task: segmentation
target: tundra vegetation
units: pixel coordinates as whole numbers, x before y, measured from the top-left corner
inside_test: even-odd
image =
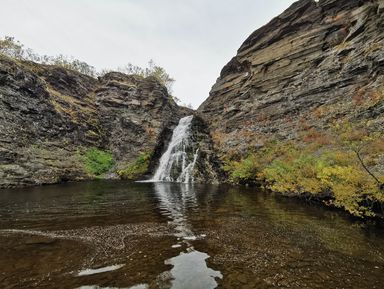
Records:
[[[384,139],[382,129],[372,128],[372,124],[368,121],[364,123],[339,121],[322,130],[309,126],[299,132],[299,137],[294,140],[274,140],[273,136],[260,148],[250,150],[246,153],[230,152],[222,157],[224,165],[223,169],[227,172],[230,182],[237,184],[259,184],[273,191],[290,195],[299,195],[311,199],[318,199],[329,205],[342,208],[359,217],[384,215]],[[94,67],[82,61],[61,55],[53,56],[39,55],[10,36],[0,40],[0,54],[20,61],[54,65],[94,77],[101,76],[110,71],[97,72]],[[368,111],[373,111],[384,102],[384,88],[367,93],[365,87],[361,87],[348,103],[343,103],[343,109],[356,112],[355,119]],[[89,175],[100,177],[112,170],[115,163],[112,153],[96,148],[88,148],[82,155],[84,166]],[[150,61],[145,69],[132,64],[116,69],[120,72],[155,78],[171,91],[174,80],[163,68]],[[136,180],[148,171],[151,153],[140,153],[136,160],[115,171],[122,179]],[[343,115],[337,105],[329,106],[324,105],[313,110],[313,117],[322,118],[328,115]],[[69,110],[57,102],[53,103],[60,110]],[[59,99],[64,97],[50,90],[53,96]],[[261,115],[257,122],[268,121]]]
[[[260,184],[273,191],[289,195],[299,195],[311,199],[321,200],[326,204],[341,208],[358,217],[384,216],[384,189],[383,185],[384,181],[383,163],[384,157],[384,142],[383,133],[369,131],[369,123],[359,126],[353,126],[348,123],[336,124],[330,131],[319,131],[311,130],[299,141],[272,141],[266,144],[260,149],[248,152],[245,156],[240,156],[235,153],[229,156],[223,157],[224,169],[228,174],[230,181],[237,184]]]

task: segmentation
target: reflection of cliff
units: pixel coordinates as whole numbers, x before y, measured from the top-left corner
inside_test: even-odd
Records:
[[[292,199],[276,196],[272,196],[268,193],[256,192],[252,189],[245,189],[229,188],[225,194],[225,198],[217,210],[229,213],[234,208],[241,208],[241,214],[250,216],[249,221],[252,222],[259,228],[257,224],[261,222],[268,225],[268,231],[272,231],[279,232],[285,235],[284,242],[289,242],[293,245],[299,247],[313,246],[315,244],[341,254],[352,256],[358,256],[363,259],[371,259],[383,262],[384,256],[380,250],[381,244],[377,243],[376,247],[372,240],[367,242],[370,233],[368,225],[360,224],[356,223],[352,225],[350,220],[340,212],[334,211],[330,211],[322,207],[315,205],[303,204],[299,201]],[[228,208],[228,212],[224,208]]]

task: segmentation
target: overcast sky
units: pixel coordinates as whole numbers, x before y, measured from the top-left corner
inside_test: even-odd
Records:
[[[144,67],[150,59],[166,69],[176,81],[173,94],[179,98],[186,104],[191,104],[196,108],[208,97],[210,89],[219,75],[221,69],[236,53],[241,44],[252,32],[289,7],[293,0],[64,0],[0,0],[0,38],[6,35],[12,36],[40,54],[54,55],[61,54],[73,56],[94,66],[98,69],[122,67],[129,62]]]

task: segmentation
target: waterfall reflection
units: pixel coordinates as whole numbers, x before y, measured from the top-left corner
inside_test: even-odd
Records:
[[[196,238],[188,221],[187,217],[188,209],[192,209],[197,206],[196,193],[192,184],[159,183],[155,183],[155,192],[158,199],[160,212],[169,219],[169,224],[173,227],[176,237],[186,240],[190,240]]]
[[[170,274],[171,289],[185,288],[194,289],[205,289],[216,288],[218,284],[214,278],[223,278],[222,274],[218,271],[213,270],[207,266],[206,261],[210,256],[204,252],[200,252],[194,249],[192,242],[198,238],[202,238],[206,235],[195,236],[192,226],[188,221],[188,211],[198,206],[196,196],[193,184],[159,183],[154,183],[156,195],[159,201],[159,208],[161,213],[169,219],[169,223],[174,230],[174,234],[178,239],[178,243],[172,247],[176,248],[186,246],[185,251],[181,251],[179,255],[165,261],[165,263],[173,266],[172,270],[163,274]]]

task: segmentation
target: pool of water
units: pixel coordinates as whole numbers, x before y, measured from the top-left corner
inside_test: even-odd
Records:
[[[350,219],[346,214],[299,201],[276,196],[256,189],[237,187],[160,183],[99,182],[77,183],[0,191],[0,288],[132,288],[136,289],[149,288],[323,288],[384,288],[384,230],[380,224],[372,224]]]

